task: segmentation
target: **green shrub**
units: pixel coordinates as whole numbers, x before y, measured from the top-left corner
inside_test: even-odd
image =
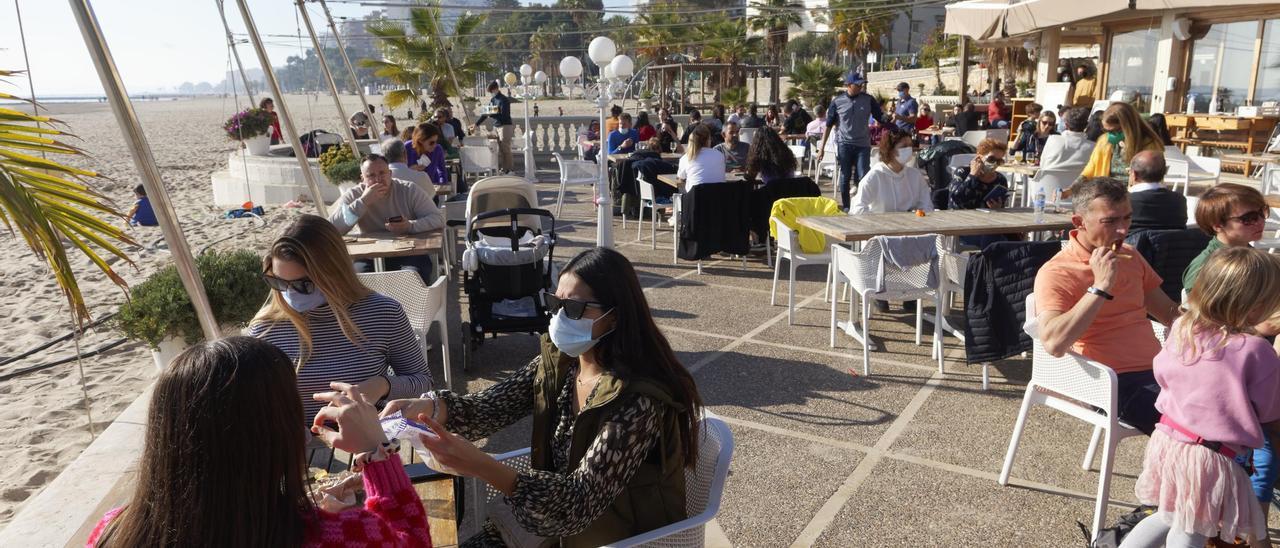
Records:
[[[144,341],[153,349],[168,337],[182,337],[189,345],[203,341],[203,334],[193,306],[174,265],[169,265],[131,289],[129,300],[120,307],[114,324],[128,339]],[[210,305],[219,324],[242,326],[248,323],[260,308],[268,295],[269,289],[260,277],[262,261],[258,254],[245,250],[225,252],[213,251],[197,257],[196,262]]]
[[[347,145],[331,147],[319,156],[319,162],[322,173],[330,182],[336,185],[345,182],[357,182],[361,179],[360,170],[361,159],[356,157]]]

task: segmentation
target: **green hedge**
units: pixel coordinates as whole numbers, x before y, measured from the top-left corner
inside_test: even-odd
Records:
[[[129,300],[120,307],[115,322],[116,328],[130,339],[144,341],[153,349],[167,337],[181,337],[190,345],[203,340],[203,334],[190,299],[182,283],[175,266],[169,265],[131,289]],[[213,251],[197,257],[196,262],[212,309],[220,324],[242,326],[248,323],[264,303],[270,290],[260,278],[262,259],[252,251],[240,250],[228,252]]]

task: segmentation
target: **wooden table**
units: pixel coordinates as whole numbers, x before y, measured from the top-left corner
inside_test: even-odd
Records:
[[[607,155],[608,161],[613,162],[630,158],[633,153],[616,153]],[[660,155],[662,160],[667,161],[678,161],[683,154],[681,153],[662,152]]]
[[[936,127],[932,127],[916,131],[917,135],[925,137],[944,136],[954,132],[954,128]]]
[[[1280,194],[1264,194],[1264,200],[1268,206],[1275,208],[1280,208]]]
[[[1185,152],[1187,144],[1210,148],[1224,148],[1242,151],[1244,157],[1241,162],[1246,176],[1250,173],[1254,160],[1251,156],[1264,151],[1271,133],[1280,120],[1274,117],[1243,117],[1221,114],[1192,114],[1170,113],[1165,115],[1166,121],[1175,143]]]
[[[458,545],[458,518],[455,494],[455,476],[440,475],[413,484],[420,498],[427,515],[431,538],[433,546],[444,548]],[[406,466],[406,471],[421,464]]]
[[[387,232],[361,234],[355,237],[349,236],[343,238],[349,254],[352,260],[414,256],[435,253],[439,253],[443,248],[443,229],[438,229],[422,233],[397,235]]]
[[[658,181],[671,187],[679,190],[684,185],[684,181],[677,178],[676,174],[660,174],[657,176]],[[725,182],[742,182],[744,179],[743,175],[739,173],[727,173]]]
[[[1011,208],[992,210],[943,210],[931,212],[924,217],[919,217],[914,213],[895,213],[844,215],[824,217],[802,217],[798,219],[800,225],[816,230],[838,241],[849,242],[867,240],[876,236],[905,236],[931,234],[939,234],[949,236],[963,236],[1062,230],[1072,228],[1070,212],[1054,213],[1044,212],[1044,223],[1035,223],[1033,210],[1026,208]]]
[[[1016,186],[1011,186],[1011,190],[1016,191],[1020,186],[1023,194],[1022,207],[1031,207],[1030,185],[1030,181],[1040,170],[1040,165],[1021,162],[1011,162],[1003,164],[997,168],[997,171],[1007,173],[1017,177]]]

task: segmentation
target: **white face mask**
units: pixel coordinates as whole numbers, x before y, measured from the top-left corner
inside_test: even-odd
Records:
[[[593,347],[605,336],[612,332],[612,330],[603,334],[599,337],[592,337],[595,322],[605,317],[593,319],[583,317],[575,320],[569,318],[565,310],[561,309],[558,313],[552,316],[548,327],[549,335],[553,343],[562,353],[572,357],[578,357]],[[609,310],[605,315],[613,311]]]
[[[906,165],[912,157],[914,152],[912,148],[908,147],[896,149],[896,158],[899,163]]]

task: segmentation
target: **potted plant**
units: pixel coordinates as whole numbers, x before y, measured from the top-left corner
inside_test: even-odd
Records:
[[[249,108],[234,115],[225,122],[223,127],[229,138],[242,142],[250,155],[259,156],[266,156],[269,151],[272,114],[264,109],[256,108]]]
[[[333,184],[344,190],[359,182],[361,178],[360,167],[362,159],[356,157],[350,148],[346,146],[336,146],[330,148],[321,154],[318,160],[322,174]]]
[[[115,319],[115,326],[129,339],[146,342],[151,349],[157,367],[162,369],[184,349],[203,340],[203,334],[193,306],[174,266],[170,264],[130,290],[130,299],[121,306]],[[223,252],[213,251],[197,256],[196,263],[213,312],[224,332],[237,331],[251,320],[266,299],[269,289],[260,277],[263,261],[255,253],[245,250]]]

